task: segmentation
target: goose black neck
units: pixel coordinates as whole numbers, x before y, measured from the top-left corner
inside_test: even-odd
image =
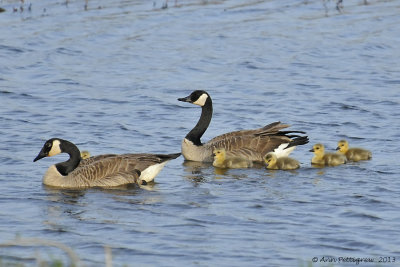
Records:
[[[200,146],[202,145],[200,138],[201,138],[207,129],[211,121],[213,110],[212,101],[210,97],[208,97],[205,103],[202,107],[202,112],[199,120],[194,128],[186,135],[186,139],[192,141],[195,145]]]
[[[69,154],[70,158],[67,161],[59,163],[55,165],[58,171],[64,176],[68,175],[71,172],[79,165],[81,158],[79,149],[72,143],[68,141],[64,140],[61,141],[60,147],[62,152]]]

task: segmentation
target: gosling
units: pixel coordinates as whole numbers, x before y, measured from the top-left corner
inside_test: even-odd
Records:
[[[341,154],[345,156],[346,156],[347,160],[357,162],[361,160],[369,160],[373,157],[371,151],[365,149],[359,148],[349,148],[349,143],[345,140],[340,140],[338,143],[338,147],[335,149]]]
[[[91,157],[91,155],[89,151],[85,150],[84,150],[80,152],[81,159],[86,159]]]
[[[272,152],[268,152],[270,153],[267,153],[264,159],[266,166],[267,169],[282,170],[292,170],[297,169],[300,167],[300,163],[296,160],[292,158],[288,157],[283,157],[277,158],[277,156]]]
[[[238,157],[233,154],[229,153],[229,155],[224,148],[214,148],[213,150],[213,154],[214,158],[213,165],[214,167],[223,168],[248,168],[253,166],[253,162],[244,158]]]
[[[325,150],[324,145],[320,144],[315,144],[311,150],[310,151],[310,152],[314,152],[314,156],[311,161],[311,163],[316,165],[323,166],[337,166],[342,164],[346,164],[347,160],[345,156],[337,153],[325,153]]]

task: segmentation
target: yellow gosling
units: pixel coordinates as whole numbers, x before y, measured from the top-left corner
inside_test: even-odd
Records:
[[[323,166],[337,166],[346,163],[347,161],[346,157],[340,154],[336,153],[325,153],[325,150],[324,145],[320,144],[315,144],[311,150],[310,151],[310,152],[314,152],[314,156],[311,161],[312,164]]]
[[[283,170],[292,170],[297,169],[300,167],[300,163],[296,160],[292,158],[288,157],[283,157],[277,158],[277,156],[272,152],[269,153],[268,152],[264,159],[266,166],[267,169],[271,169],[278,170],[276,169]]]
[[[252,161],[243,158],[237,157],[231,154],[228,154],[224,148],[214,148],[213,151],[214,158],[213,165],[214,167],[223,168],[248,168],[253,166],[253,165]]]
[[[347,160],[356,162],[362,160],[369,160],[373,157],[371,151],[365,149],[359,148],[349,148],[349,143],[345,140],[340,140],[338,143],[338,147],[335,149],[341,154],[346,156]]]
[[[85,150],[84,150],[80,152],[81,158],[82,159],[86,159],[91,157],[91,155],[89,151]]]

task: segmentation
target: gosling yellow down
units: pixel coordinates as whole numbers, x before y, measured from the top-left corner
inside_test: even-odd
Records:
[[[214,148],[213,152],[214,158],[213,165],[214,167],[223,168],[245,168],[252,167],[253,165],[252,161],[244,158],[241,158],[234,154],[234,152],[232,151],[228,153],[224,148]]]
[[[372,158],[372,154],[371,151],[365,149],[359,148],[349,148],[349,143],[345,140],[340,140],[338,143],[338,147],[335,149],[341,154],[346,156],[347,160],[356,162],[362,160],[368,160]]]
[[[311,150],[310,151],[310,152],[314,152],[314,156],[311,161],[312,164],[323,166],[337,166],[342,164],[346,164],[347,160],[345,156],[337,153],[325,153],[325,150],[324,145],[320,144],[315,144]]]
[[[89,151],[85,150],[84,150],[80,152],[81,158],[82,159],[86,159],[91,157],[91,155]]]
[[[297,169],[300,167],[300,163],[296,160],[292,158],[288,157],[283,157],[277,158],[277,156],[272,152],[269,153],[268,152],[264,159],[266,166],[267,169],[282,170],[292,170]]]

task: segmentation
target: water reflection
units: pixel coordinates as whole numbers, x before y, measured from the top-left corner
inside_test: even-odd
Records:
[[[191,161],[184,161],[182,165],[184,166],[185,178],[191,181],[196,185],[197,184],[206,182],[209,179],[205,178],[208,177],[207,172],[208,171],[213,167],[211,163],[207,163]]]
[[[79,200],[85,195],[86,191],[84,190],[63,190],[51,188],[52,187],[43,186],[44,191],[47,193],[46,198],[48,200],[46,205],[43,206],[45,217],[42,223],[50,228],[47,230],[58,232],[66,232],[70,231],[70,225],[66,224],[65,217],[66,213],[68,217],[72,217],[78,220],[81,220],[80,215],[84,206]]]
[[[284,174],[289,173],[296,176],[299,175],[299,171],[297,170],[280,170],[266,169],[266,176],[267,176],[271,178],[277,178],[275,177]]]
[[[88,208],[94,205],[100,210],[106,206],[111,206],[117,209],[124,206],[124,204],[135,205],[154,203],[159,203],[161,200],[160,196],[156,195],[144,195],[147,197],[140,198],[141,192],[156,191],[157,187],[156,183],[149,183],[144,186],[138,186],[133,184],[110,188],[91,188],[82,190],[60,189],[50,187],[43,185],[43,188],[46,193],[45,197],[48,204],[43,206],[45,217],[43,221],[43,224],[48,226],[50,231],[63,232],[69,231],[72,226],[65,223],[72,219],[76,221],[90,221],[92,217],[82,216],[86,213],[94,212]],[[107,203],[96,206],[92,199],[91,199],[94,195],[97,203],[99,198],[107,201]]]
[[[79,203],[78,200],[85,195],[87,189],[81,190],[62,189],[58,189],[56,188],[43,185],[43,189],[47,194],[47,198],[50,202],[54,202],[66,204],[70,204],[75,205]]]

